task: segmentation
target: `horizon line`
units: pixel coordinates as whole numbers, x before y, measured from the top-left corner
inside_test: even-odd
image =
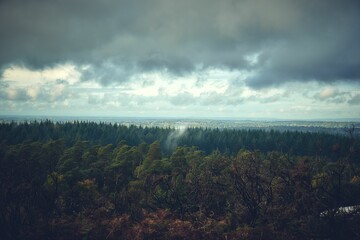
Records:
[[[214,117],[204,116],[200,117],[186,116],[127,116],[105,115],[101,116],[97,115],[54,115],[32,114],[0,114],[0,118],[40,118],[44,119],[51,118],[81,118],[79,119],[88,118],[106,118],[129,119],[151,119],[162,120],[160,119],[169,120],[215,120],[219,121],[223,120],[240,121],[280,121],[278,122],[285,121],[307,121],[311,122],[315,121],[334,122],[360,122],[360,118],[311,118],[307,119],[285,118],[248,117]]]

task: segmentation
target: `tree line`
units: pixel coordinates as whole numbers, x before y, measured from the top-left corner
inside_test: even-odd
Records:
[[[358,135],[331,134],[323,132],[310,132],[263,130],[195,128],[182,129],[153,127],[131,126],[116,124],[89,122],[82,121],[66,122],[54,122],[47,120],[47,121],[18,123],[14,122],[8,123],[0,123],[0,139],[8,144],[17,144],[26,141],[36,141],[45,142],[51,140],[63,139],[66,146],[72,146],[78,141],[87,141],[91,144],[98,144],[102,145],[111,144],[115,145],[122,141],[126,141],[131,146],[138,145],[143,142],[150,144],[155,141],[159,141],[161,146],[162,152],[167,155],[171,154],[176,146],[196,146],[208,154],[215,150],[232,155],[236,155],[239,149],[258,150],[264,153],[271,151],[278,151],[292,155],[323,156],[335,160],[344,155],[348,152],[348,146],[353,145],[356,149],[360,149],[360,143]]]
[[[0,230],[2,239],[357,239],[360,235],[359,229],[360,217],[357,208],[360,204],[360,175],[358,139],[350,137],[303,133],[198,129],[189,129],[180,135],[175,129],[130,127],[106,124],[37,122],[28,124],[1,124],[0,167]],[[313,152],[285,151],[285,146],[281,149],[276,149],[280,142],[292,137],[294,145],[300,139],[316,139],[304,146],[305,150],[311,143],[327,148]],[[338,212],[341,207],[354,206],[355,210],[350,212]],[[238,138],[244,134],[248,140],[240,144]],[[257,143],[272,143],[264,149]],[[23,132],[21,136],[9,134]],[[239,143],[237,151],[231,149]],[[217,146],[222,142],[230,145]],[[333,151],[328,156],[324,151]],[[190,141],[201,143],[197,146]]]

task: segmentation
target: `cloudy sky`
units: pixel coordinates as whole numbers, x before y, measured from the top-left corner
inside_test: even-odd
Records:
[[[356,0],[221,0],[98,0],[2,0],[0,6],[0,115],[58,115],[172,117],[195,117],[309,119],[360,118],[360,1]]]

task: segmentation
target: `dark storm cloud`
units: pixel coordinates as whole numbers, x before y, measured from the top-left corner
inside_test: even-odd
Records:
[[[128,80],[131,75],[138,72],[165,70],[177,74],[184,74],[207,68],[220,68],[253,71],[252,76],[245,81],[250,87],[259,88],[281,84],[288,81],[333,81],[342,80],[360,82],[360,48],[357,42],[360,36],[360,2],[356,0],[339,1],[329,1],[245,0],[241,1],[235,0],[219,1],[215,0],[181,1],[170,0],[132,1],[106,0],[102,1],[88,0],[56,0],[52,1],[40,0],[27,1],[11,0],[0,2],[0,67],[16,64],[22,64],[34,68],[43,68],[59,63],[69,62],[79,65],[90,65],[83,73],[83,80],[94,79],[105,85]],[[257,60],[249,61],[249,56],[258,54]]]
[[[81,76],[81,80],[84,81],[89,81],[89,80],[98,82],[102,84],[103,86],[107,86],[111,84],[111,83],[115,83],[126,82],[134,71],[135,70],[131,67],[127,67],[126,70],[121,64],[117,65],[110,61],[105,61],[107,62],[93,64],[90,66],[88,66],[84,69],[77,69],[82,73]]]
[[[10,1],[2,1],[0,4],[0,28],[2,35],[0,48],[2,52],[0,62],[2,65],[12,63],[22,63],[35,68],[39,68],[56,63],[68,61],[80,62],[95,61],[101,61],[100,57],[111,57],[111,55],[96,55],[95,51],[107,45],[118,35],[130,28],[137,16],[133,13],[141,14],[143,8],[146,8],[146,1],[141,5],[134,7],[131,1],[118,1],[97,1],[93,0],[85,1],[79,0],[63,1],[57,0],[53,1],[39,0],[28,1],[14,0]],[[134,19],[128,16],[133,15]]]

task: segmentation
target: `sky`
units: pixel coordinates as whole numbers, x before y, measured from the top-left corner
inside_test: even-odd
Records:
[[[360,118],[360,0],[185,0],[51,0],[2,0],[0,7],[0,115],[55,115],[141,117],[306,119]]]

